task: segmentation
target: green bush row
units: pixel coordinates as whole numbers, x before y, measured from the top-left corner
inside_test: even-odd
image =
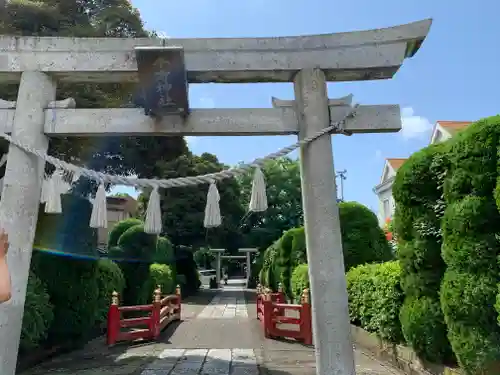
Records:
[[[400,285],[401,269],[400,265],[398,261],[391,261],[379,264],[371,264],[361,265],[351,269],[346,275],[349,304],[349,312],[352,323],[361,327],[370,332],[376,333],[382,338],[394,343],[399,343],[403,339],[399,315],[404,296]]]
[[[47,338],[49,344],[63,343],[70,341],[80,341],[86,339],[93,334],[106,322],[107,314],[111,299],[111,294],[115,291],[121,295],[125,286],[125,277],[119,266],[113,261],[104,259],[97,261],[80,260],[62,257],[44,253],[35,253],[33,256],[32,271],[29,278],[21,339],[21,350],[27,350],[35,347]],[[172,271],[168,265],[154,263],[149,266],[149,273],[140,285],[141,292],[135,304],[142,304],[151,303],[154,289],[160,284],[164,293],[171,293],[175,288],[175,281]],[[63,319],[66,324],[59,324]]]
[[[350,318],[352,323],[363,328],[368,331],[376,333],[382,338],[394,343],[402,342],[403,338],[399,316],[404,296],[400,285],[401,269],[398,261],[391,261],[383,263],[359,265],[350,269],[346,275]],[[309,277],[307,264],[300,264],[292,271],[292,289],[295,296],[300,296],[305,288],[309,288]]]
[[[349,269],[360,264],[386,261],[393,258],[392,250],[384,235],[383,230],[379,227],[376,215],[366,207],[356,202],[342,202],[339,206],[339,210],[345,269]],[[259,283],[274,290],[281,284],[286,295],[292,300],[299,300],[302,290],[295,289],[292,282],[293,272],[298,265],[307,263],[306,241],[304,227],[290,229],[282,237],[274,243],[265,251],[259,277]]]

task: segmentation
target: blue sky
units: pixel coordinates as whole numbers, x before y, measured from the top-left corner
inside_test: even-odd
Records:
[[[160,1],[146,0],[134,0],[133,5],[139,9],[148,29],[154,29],[170,37],[236,37],[300,35],[352,31],[393,26],[432,17],[434,21],[429,36],[415,57],[407,61],[392,80],[349,83],[330,83],[328,87],[331,98],[353,93],[356,102],[363,104],[399,104],[403,110],[403,131],[395,134],[356,135],[351,137],[336,136],[333,142],[336,170],[347,169],[347,179],[345,183],[345,199],[358,201],[377,211],[377,199],[372,189],[380,180],[385,157],[405,157],[428,144],[432,127],[436,120],[475,120],[498,113],[498,89],[500,85],[498,70],[500,58],[498,18],[500,3],[488,0],[475,3],[470,1],[392,0],[375,1],[371,0],[332,1],[312,0],[255,0],[251,1],[209,0]],[[190,85],[190,103],[191,107],[271,107],[271,96],[292,99],[293,93],[292,84],[256,84],[224,85]],[[295,141],[295,137],[207,137],[189,139],[190,148],[196,153],[209,152],[217,155],[223,163],[233,164],[263,156]],[[128,191],[118,187],[115,191]]]

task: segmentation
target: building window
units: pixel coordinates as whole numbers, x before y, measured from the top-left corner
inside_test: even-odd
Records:
[[[385,219],[390,218],[392,217],[390,204],[389,199],[384,199],[383,202],[383,211],[384,217]]]

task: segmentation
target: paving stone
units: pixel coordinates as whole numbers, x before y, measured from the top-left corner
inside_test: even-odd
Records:
[[[236,367],[232,367],[231,371],[228,375],[259,375],[259,368],[256,366],[238,366]]]

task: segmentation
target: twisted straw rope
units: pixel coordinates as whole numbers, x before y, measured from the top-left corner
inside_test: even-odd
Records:
[[[309,137],[303,139],[287,147],[281,149],[262,158],[255,159],[253,162],[225,170],[215,173],[189,177],[182,177],[167,179],[145,179],[111,175],[74,165],[58,159],[24,144],[4,133],[0,133],[0,137],[6,140],[11,144],[42,159],[46,162],[51,164],[56,168],[84,176],[99,183],[107,183],[145,188],[167,188],[200,185],[199,184],[211,183],[243,174],[253,168],[263,166],[266,162],[286,155],[303,145],[309,144],[318,138],[326,134],[335,133],[347,135],[352,135],[343,128],[347,120],[355,116],[357,105],[355,105],[343,120],[339,121]]]

